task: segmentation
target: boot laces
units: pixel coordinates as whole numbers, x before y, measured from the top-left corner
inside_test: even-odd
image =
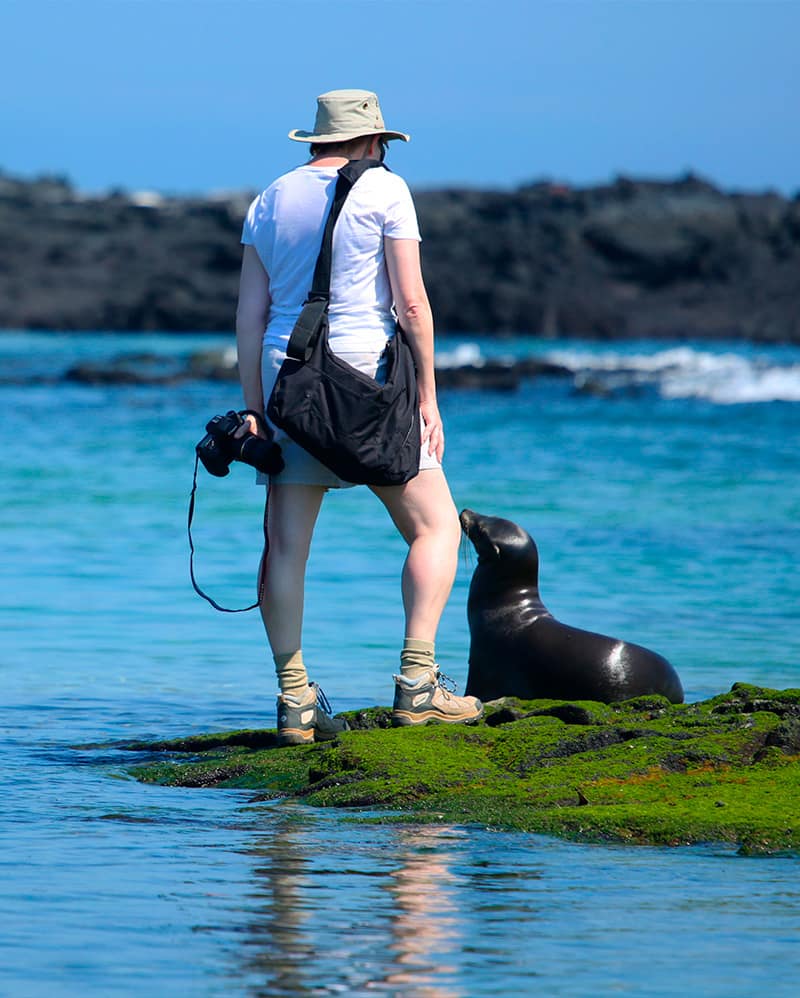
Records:
[[[449,700],[451,695],[455,693],[457,689],[457,684],[453,679],[442,672],[437,670],[437,685],[443,692],[444,696]]]
[[[322,709],[325,714],[332,716],[332,707],[327,697],[321,687],[317,683],[312,681],[308,685],[315,690],[317,706]]]

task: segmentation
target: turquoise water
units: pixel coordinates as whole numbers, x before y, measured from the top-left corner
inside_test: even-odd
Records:
[[[0,487],[2,624],[0,753],[5,777],[0,819],[0,994],[209,995],[384,994],[454,995],[531,994],[794,994],[800,965],[798,864],[795,858],[741,859],[730,848],[633,849],[580,845],[483,829],[361,826],[343,815],[263,802],[241,793],[142,787],[125,778],[128,755],[77,745],[273,723],[274,684],[257,617],[216,615],[188,586],[185,516],[194,446],[209,416],[239,403],[231,385],[195,383],[169,388],[0,385],[6,427]],[[540,545],[542,598],[559,619],[652,646],[676,664],[689,700],[721,692],[737,681],[800,687],[797,563],[800,559],[800,349],[639,343],[616,347],[523,341],[474,345],[444,340],[442,352],[461,356],[543,353],[576,369],[575,379],[538,379],[512,394],[450,391],[440,399],[448,430],[447,469],[457,504],[523,523]],[[365,490],[352,490],[326,498],[309,569],[305,656],[337,709],[388,701],[402,623],[397,582],[404,551],[378,502]],[[201,479],[196,529],[201,582],[221,601],[251,601],[260,535],[260,495],[247,468],[236,467],[226,480]],[[66,368],[75,359],[142,349],[184,353],[220,340],[11,334],[0,337],[0,376],[20,376]],[[474,559],[466,547],[438,641],[442,669],[464,683],[468,648],[465,601]]]

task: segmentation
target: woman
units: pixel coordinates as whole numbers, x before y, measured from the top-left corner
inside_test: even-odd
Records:
[[[402,575],[405,635],[395,687],[393,724],[420,724],[432,719],[454,722],[478,720],[483,707],[475,697],[455,697],[442,686],[434,651],[436,630],[455,577],[460,530],[457,514],[442,468],[444,436],[434,381],[432,317],[420,269],[418,227],[413,203],[405,182],[385,169],[370,169],[350,191],[334,231],[329,321],[330,349],[371,376],[381,379],[381,355],[395,328],[394,306],[416,359],[423,431],[420,473],[405,485],[371,488],[385,506],[409,548]],[[287,342],[308,292],[339,169],[350,160],[383,157],[388,140],[408,140],[409,136],[385,128],[376,94],[363,90],[338,90],[319,96],[314,131],[290,131],[289,138],[311,144],[311,161],[274,181],[251,205],[243,229],[244,250],[236,324],[240,375],[246,407],[263,413],[285,354]],[[278,430],[286,467],[269,481],[268,527],[269,547],[261,610],[278,677],[278,735],[281,745],[331,738],[346,725],[330,715],[327,703],[306,675],[301,642],[305,571],[313,530],[326,489],[349,486]],[[240,432],[262,432],[252,415]]]

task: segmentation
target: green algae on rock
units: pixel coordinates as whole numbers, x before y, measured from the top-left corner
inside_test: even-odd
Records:
[[[131,770],[138,780],[166,785],[250,788],[264,797],[293,797],[312,805],[396,811],[399,819],[450,821],[560,835],[578,839],[657,844],[682,844],[713,841],[736,842],[744,854],[800,849],[800,690],[775,691],[737,682],[730,692],[699,703],[675,705],[657,695],[614,704],[506,699],[489,704],[483,722],[476,726],[446,725],[391,729],[388,707],[347,713],[351,728],[332,742],[277,750],[272,731],[244,731],[125,746],[157,756]]]

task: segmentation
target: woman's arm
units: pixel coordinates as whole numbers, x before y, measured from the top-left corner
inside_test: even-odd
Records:
[[[429,453],[435,453],[441,462],[444,449],[444,433],[437,403],[434,367],[434,355],[433,318],[422,275],[418,241],[414,239],[395,239],[387,237],[384,242],[388,273],[399,321],[407,336],[416,361],[420,406],[424,424],[422,443],[428,442]]]
[[[243,256],[236,316],[236,333],[239,375],[246,407],[263,413],[264,403],[261,376],[261,361],[263,334],[267,324],[271,302],[268,276],[254,247],[246,244]],[[250,431],[256,432],[255,420]]]

